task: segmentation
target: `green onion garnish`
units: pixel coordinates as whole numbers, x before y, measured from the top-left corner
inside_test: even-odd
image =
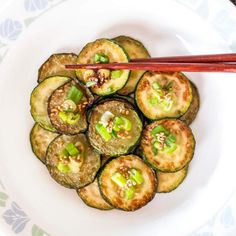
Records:
[[[73,125],[77,124],[80,119],[80,115],[78,112],[77,114],[71,113],[67,113],[67,119],[66,123],[71,124],[69,125]]]
[[[78,104],[81,99],[83,96],[83,92],[76,87],[77,86],[72,86],[68,93],[67,98],[67,99],[71,100],[76,104]]]
[[[65,123],[67,122],[67,118],[68,116],[66,112],[61,112],[63,111],[59,112],[59,114],[58,114],[60,119]]]
[[[162,88],[158,82],[153,82],[152,84],[152,88],[155,90],[159,90],[162,89]]]
[[[150,105],[153,106],[157,105],[159,102],[159,98],[156,96],[152,96],[149,100]]]
[[[104,55],[106,54],[96,53],[94,56],[94,62],[97,63],[109,63],[109,59],[108,56]]]
[[[130,131],[132,128],[132,124],[130,120],[122,116],[123,117],[119,117],[123,120],[123,125],[121,126],[125,129],[123,130]]]
[[[112,181],[118,185],[119,187],[123,188],[126,184],[127,181],[123,175],[118,172],[114,173],[111,177]]]
[[[57,168],[60,172],[64,173],[68,173],[71,172],[69,166],[64,164],[60,162],[59,162],[57,166]]]
[[[68,143],[65,148],[65,149],[69,154],[71,156],[78,156],[76,155],[80,154],[80,152],[77,148],[73,143]]]
[[[116,79],[121,77],[122,71],[120,70],[115,70],[111,71],[111,77],[112,79]]]
[[[98,123],[98,125],[97,123],[95,127],[96,129],[96,130],[103,139],[107,142],[113,137],[111,135],[104,126],[100,123]]]
[[[130,200],[134,198],[135,192],[135,188],[134,187],[130,187],[126,189],[125,192],[125,198],[128,200]]]
[[[130,171],[130,178],[136,182],[136,183],[140,185],[140,183],[141,185],[144,181],[141,171],[140,171],[136,169],[132,168]]]
[[[162,125],[160,125],[156,126],[156,127],[152,129],[151,134],[154,136],[159,133],[163,132],[166,134],[164,135],[169,135],[170,132],[163,127]]]
[[[171,90],[173,86],[173,81],[171,81],[166,85],[166,89]]]
[[[97,84],[97,82],[93,81],[89,81],[87,82],[86,83],[86,87],[91,87]]]
[[[171,143],[171,144],[167,146],[162,150],[165,152],[169,154],[171,154],[177,149],[177,145],[175,143]]]
[[[173,143],[176,142],[176,136],[172,134],[169,134],[166,141],[167,142]]]

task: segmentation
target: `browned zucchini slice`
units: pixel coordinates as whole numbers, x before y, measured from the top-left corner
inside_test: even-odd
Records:
[[[39,124],[36,123],[33,127],[30,134],[30,138],[31,146],[33,151],[36,156],[40,160],[44,163],[46,162],[46,153],[48,146],[51,142],[51,141],[55,139],[59,134],[51,132],[42,128]]]
[[[93,97],[89,90],[84,86],[80,83],[76,83],[73,79],[67,83],[55,90],[50,97],[48,104],[48,113],[52,124],[58,132],[66,134],[76,134],[86,130],[87,129],[86,112],[87,107],[92,103]]]
[[[179,120],[175,119],[164,119],[152,123],[147,126],[144,131],[141,142],[141,146],[143,154],[147,162],[155,169],[164,172],[175,172],[180,170],[186,166],[192,159],[194,152],[195,146],[195,142],[194,137],[190,128],[183,122]]]
[[[126,36],[121,35],[113,39],[117,42],[125,49],[131,59],[140,58],[149,58],[150,56],[147,50],[141,42],[133,38]],[[129,79],[125,86],[120,90],[117,92],[122,95],[127,95],[133,92],[135,92],[134,91],[139,80],[144,73],[146,71],[140,70],[133,70],[135,71],[131,71]]]
[[[117,99],[111,100],[110,99],[103,101],[94,107],[93,107],[90,113],[89,122],[88,137],[92,146],[96,149],[102,154],[109,156],[116,156],[128,153],[130,151],[136,146],[140,138],[142,130],[142,123],[137,113],[132,105],[125,100]]]
[[[188,79],[181,73],[169,73],[153,72],[147,71],[140,80],[138,84],[136,89],[135,96],[136,101],[139,108],[146,117],[152,120],[156,120],[164,118],[177,118],[184,114],[188,109],[191,103],[192,99],[192,92],[190,83]]]
[[[157,190],[158,193],[166,193],[170,192],[174,190],[183,182],[187,175],[188,171],[188,166],[176,172],[172,173],[170,173],[156,172],[157,177],[158,181],[158,185]]]
[[[98,185],[98,181],[96,178],[95,181],[87,186],[84,187],[77,190],[77,192],[78,194],[85,204],[91,207],[96,208],[102,210],[110,210],[114,208],[111,205],[105,201],[101,195]]]
[[[48,77],[55,76],[65,76],[73,78],[76,78],[76,75],[75,70],[66,70],[65,67],[66,64],[76,64],[77,56],[76,54],[70,53],[61,53],[57,54],[54,54],[52,55],[43,63],[38,72],[38,80],[39,84],[41,82]]]
[[[84,134],[79,134],[77,135],[62,135],[53,140],[50,144],[47,151],[46,160],[46,164],[52,178],[60,184],[66,187],[71,188],[80,188],[89,184],[94,181],[96,175],[100,167],[100,155],[92,148]]]
[[[156,189],[156,177],[154,171],[143,162],[138,156],[132,155],[125,156],[121,156],[114,159],[107,163],[101,172],[98,178],[99,182],[99,187],[102,195],[106,201],[107,201],[116,208],[127,211],[133,211],[138,209],[142,207],[152,200],[155,195]]]

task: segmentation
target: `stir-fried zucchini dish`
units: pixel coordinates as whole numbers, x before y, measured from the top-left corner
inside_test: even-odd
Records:
[[[191,169],[191,161],[193,157],[196,144],[193,132],[189,126],[196,118],[200,105],[200,99],[197,87],[182,72],[157,72],[153,71],[98,69],[67,69],[64,65],[104,63],[127,63],[130,59],[151,57],[149,52],[139,40],[126,36],[121,35],[111,39],[98,39],[85,45],[78,54],[69,52],[54,54],[43,62],[38,71],[37,84],[31,93],[30,102],[30,112],[35,122],[30,133],[30,141],[33,153],[45,166],[52,180],[67,188],[74,189],[80,198],[87,206],[102,210],[109,210],[116,209],[126,211],[134,211],[141,208],[147,204],[160,194],[168,193],[178,188],[184,180]]]

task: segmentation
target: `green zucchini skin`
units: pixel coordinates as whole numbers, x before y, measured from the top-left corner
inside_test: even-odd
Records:
[[[108,98],[98,102],[95,106],[93,106],[88,116],[89,127],[87,133],[88,138],[92,146],[100,153],[107,156],[117,156],[125,154],[133,151],[138,144],[140,140],[142,131],[142,121],[132,104],[130,104],[126,99],[116,98],[112,99]],[[111,111],[115,116],[119,116],[123,114],[123,110],[129,110],[129,115],[126,115],[129,119],[132,118],[132,124],[137,126],[132,128],[132,133],[130,134],[131,138],[126,140],[119,139],[115,142],[113,137],[109,142],[105,142],[101,137],[95,130],[95,124],[99,122],[99,119],[95,115],[101,113],[102,109],[105,111]],[[122,108],[122,114],[118,109]],[[135,139],[131,143],[131,139],[133,139],[133,135]],[[133,115],[130,117],[130,113]]]
[[[51,132],[42,128],[39,124],[35,123],[30,133],[30,141],[32,150],[35,155],[41,162],[45,164],[46,160],[46,153],[48,146],[51,142],[51,141],[55,139],[59,134]]]
[[[101,165],[100,155],[95,151],[89,143],[85,135],[83,134],[79,134],[75,135],[61,135],[57,137],[52,141],[48,147],[46,155],[46,165],[52,178],[58,183],[63,186],[69,188],[77,189],[88,185],[93,182]],[[57,166],[59,161],[60,153],[68,143],[75,143],[79,142],[83,145],[84,151],[84,159],[82,164],[78,173],[63,173],[58,170]]]
[[[77,63],[79,64],[94,63],[92,59],[96,53],[108,54],[109,60],[111,62],[129,62],[129,57],[125,50],[116,42],[112,40],[103,38],[102,39],[98,39],[93,42],[88,43],[81,51],[78,56]],[[128,80],[130,74],[130,70],[121,70],[121,76],[113,80],[110,75],[102,82],[100,78],[99,80],[101,83],[98,87],[97,85],[91,86],[92,92],[100,96],[105,96],[116,93],[116,91],[124,87]],[[85,83],[90,79],[86,77],[86,70],[82,69],[78,69],[76,72],[77,78],[84,83]],[[98,79],[97,75],[94,77]],[[98,73],[98,71],[94,73]]]
[[[170,173],[179,171],[189,164],[192,159],[194,155],[195,147],[195,139],[193,134],[190,128],[183,122],[177,119],[164,119],[162,120],[156,121],[146,126],[145,130],[143,131],[143,135],[141,141],[141,152],[139,149],[139,152],[142,156],[146,163],[151,167],[157,171]],[[166,154],[162,151],[155,156],[153,152],[151,130],[159,125],[162,126],[168,130],[172,130],[170,132],[176,136],[177,144],[177,149],[171,154]]]
[[[130,59],[141,58],[150,58],[150,55],[144,45],[139,41],[138,40],[128,36],[121,35],[113,39],[114,40],[124,48],[128,54],[130,58]],[[136,86],[139,80],[145,72],[146,71],[140,70],[142,71],[131,71],[129,79],[125,86],[120,90],[117,92],[122,95],[127,95],[133,92],[134,92]]]
[[[127,211],[134,211],[140,209],[153,199],[155,195],[157,187],[157,181],[155,173],[153,169],[148,166],[145,162],[143,162],[141,158],[132,154],[128,154],[130,155],[115,157],[111,158],[100,170],[98,173],[98,182],[100,191],[103,198],[111,205],[115,208],[120,210]],[[121,166],[125,166],[127,165],[130,167],[139,169],[143,172],[145,177],[144,182],[142,188],[145,188],[144,194],[135,198],[131,200],[126,200],[120,197],[118,193],[110,186],[114,186],[110,178],[113,173]]]
[[[200,106],[200,96],[198,90],[196,86],[193,82],[190,81],[192,89],[192,101],[189,107],[189,108],[184,115],[179,118],[181,120],[187,124],[188,125],[190,125],[195,119],[199,110]]]
[[[56,76],[63,76],[70,77],[76,79],[76,75],[75,70],[66,70],[65,67],[66,64],[76,64],[77,56],[76,54],[72,53],[57,53],[59,54],[54,54],[49,57],[41,66],[38,71],[38,83],[42,82],[45,79],[49,77]]]
[[[86,205],[93,208],[101,210],[110,210],[114,208],[111,205],[105,201],[101,195],[98,184],[98,180],[96,179],[95,178],[94,182],[82,188],[76,190],[79,196]]]
[[[53,126],[57,131],[58,133],[70,135],[78,134],[87,130],[87,126],[86,113],[87,110],[93,103],[94,98],[91,92],[83,84],[79,82],[75,82],[74,80],[70,80],[70,81],[64,84],[60,87],[55,90],[51,95],[48,101],[48,114],[51,122]],[[60,119],[59,115],[60,109],[58,109],[58,107],[60,108],[65,100],[67,99],[67,93],[68,93],[72,86],[74,86],[78,88],[83,94],[83,96],[77,106],[84,106],[84,108],[80,110],[80,115],[81,115],[80,119],[77,123],[72,125],[65,123]]]
[[[152,121],[159,120],[167,118],[178,118],[182,116],[188,109],[191,103],[192,99],[192,91],[190,82],[186,76],[182,73],[176,72],[154,72],[148,71],[143,74],[136,87],[135,94],[135,100],[138,107],[143,114],[146,118]],[[169,111],[164,111],[158,102],[156,105],[149,105],[149,97],[156,93],[154,91],[152,88],[152,83],[157,82],[163,86],[171,82],[175,85],[173,85],[174,104]]]
[[[56,130],[51,123],[51,122],[48,115],[48,101],[53,91],[67,82],[71,80],[72,79],[68,77],[58,76],[54,76],[46,79],[39,84],[34,89],[31,94],[30,100],[31,110],[30,108],[31,114],[35,122],[40,124],[43,128],[50,131],[55,132]]]
[[[159,193],[168,193],[174,190],[179,187],[186,177],[188,172],[188,166],[187,166],[182,169],[176,172],[172,173],[170,173],[156,172],[158,182],[157,191]]]

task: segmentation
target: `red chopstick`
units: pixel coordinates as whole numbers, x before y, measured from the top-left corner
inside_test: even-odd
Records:
[[[236,62],[236,53],[229,53],[225,54],[219,54],[199,55],[193,55],[179,56],[161,57],[147,58],[143,58],[131,59],[130,62],[178,62],[183,63],[187,62],[192,63],[201,63],[222,62]]]
[[[120,69],[137,70],[142,70],[161,71],[166,72],[164,71],[173,72],[178,72],[182,71],[187,72],[228,72],[235,73],[236,71],[236,64],[216,63],[176,63],[162,62],[158,63],[154,62],[132,62],[128,63],[119,63],[97,64],[88,64],[66,65],[65,68],[68,69],[112,69],[116,70]]]

